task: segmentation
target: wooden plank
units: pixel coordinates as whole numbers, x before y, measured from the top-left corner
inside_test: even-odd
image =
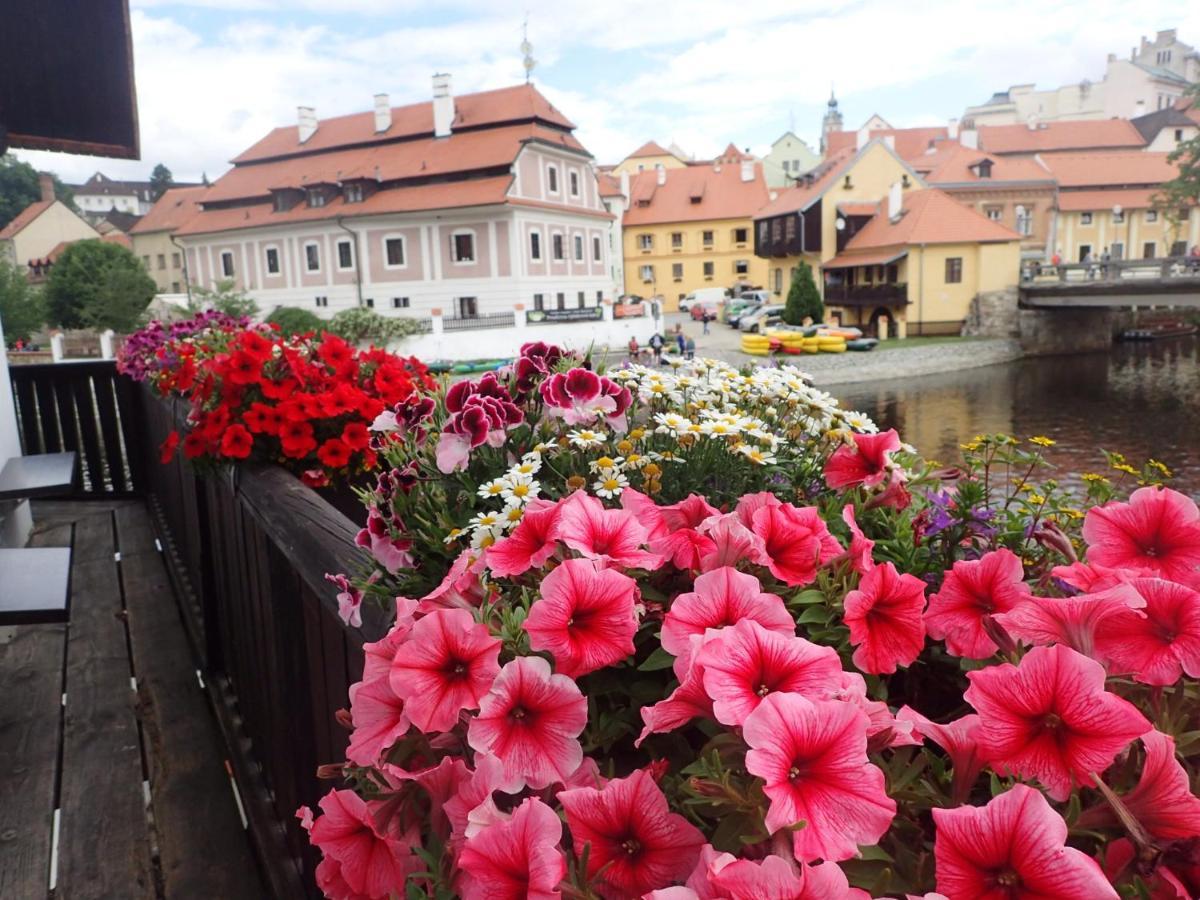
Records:
[[[152,900],[156,895],[143,797],[141,753],[131,680],[111,516],[81,517],[75,529],[73,574],[73,605],[68,637],[60,832],[58,897],[73,900],[98,900],[115,897]]]
[[[130,506],[116,512],[118,542],[142,722],[165,893],[170,900],[205,900],[221,898],[253,900],[263,894],[223,764],[225,753],[205,698],[190,662],[192,657],[177,609],[168,601],[172,591],[165,568],[156,548],[148,515],[142,507]]]
[[[53,815],[61,733],[61,698],[66,625],[18,626],[10,643],[0,643],[0,698],[9,698],[0,704],[0,898],[32,898],[45,896],[49,875]],[[70,546],[71,528],[65,525],[39,532],[31,541],[40,546]]]

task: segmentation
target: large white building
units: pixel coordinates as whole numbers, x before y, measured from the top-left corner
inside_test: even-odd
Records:
[[[1132,118],[1171,107],[1182,97],[1190,84],[1200,81],[1200,56],[1194,47],[1179,40],[1174,29],[1158,31],[1153,41],[1142,37],[1139,46],[1132,48],[1127,60],[1109,53],[1103,77],[1098,81],[1085,80],[1049,90],[1037,90],[1034,84],[1015,85],[994,95],[985,103],[967,108],[963,116],[964,127],[1080,119]]]
[[[190,282],[208,287],[227,279],[254,297],[265,311],[281,305],[308,308],[323,316],[360,305],[400,315],[473,319],[496,313],[544,313],[551,318],[601,318],[600,302],[614,300],[613,248],[609,245],[612,214],[606,210],[589,154],[573,135],[574,125],[530,84],[454,97],[448,75],[434,76],[433,100],[392,109],[385,94],[376,96],[374,111],[318,120],[312,108],[300,108],[297,125],[277,128],[233,160],[234,166],[199,198],[199,210],[174,232],[185,249]]]
[[[75,205],[82,213],[102,215],[113,210],[138,216],[145,215],[153,205],[153,192],[149,182],[137,181],[123,181],[110,178],[101,172],[97,172],[82,185],[72,185]]]

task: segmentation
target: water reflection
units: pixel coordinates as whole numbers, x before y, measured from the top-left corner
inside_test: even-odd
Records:
[[[1046,454],[1065,471],[1099,471],[1105,466],[1099,448],[1122,452],[1136,465],[1149,456],[1161,460],[1175,471],[1174,487],[1200,498],[1200,339],[1190,338],[1150,343],[1115,345],[1110,353],[1023,360],[1014,363],[961,372],[832,389],[845,405],[868,413],[883,427],[893,427],[927,456],[944,461],[956,460],[960,443],[981,432],[1005,432],[1024,437],[1042,433],[1060,442]]]

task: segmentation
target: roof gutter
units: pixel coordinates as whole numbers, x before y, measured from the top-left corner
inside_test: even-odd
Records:
[[[192,301],[192,295],[188,265],[188,260],[186,250],[178,241],[175,234],[169,232],[168,237],[169,242],[180,250],[185,289],[188,300],[188,305],[190,308]]]
[[[358,307],[363,307],[362,277],[361,268],[361,259],[359,250],[358,233],[344,224],[343,217],[339,216],[334,220],[337,226],[352,236],[353,240],[353,249],[355,273],[355,283]]]

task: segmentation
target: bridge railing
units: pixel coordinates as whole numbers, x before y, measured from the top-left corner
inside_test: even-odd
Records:
[[[1054,265],[1041,264],[1023,271],[1022,282],[1026,284],[1113,282],[1131,279],[1169,279],[1200,276],[1200,256],[1176,256],[1149,259],[1097,261]]]

